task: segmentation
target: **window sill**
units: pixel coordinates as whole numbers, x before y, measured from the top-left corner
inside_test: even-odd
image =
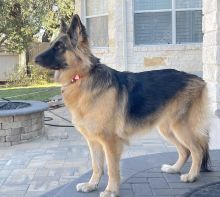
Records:
[[[202,47],[202,43],[186,43],[184,44],[163,44],[159,45],[161,44],[155,45],[134,45],[133,50],[137,52],[146,51],[159,51],[163,50],[176,51],[181,50],[179,51],[184,50],[193,50],[200,49]]]
[[[91,47],[92,52],[95,53],[104,54],[109,53],[109,47]]]

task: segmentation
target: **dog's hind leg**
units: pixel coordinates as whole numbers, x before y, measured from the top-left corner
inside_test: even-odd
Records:
[[[207,90],[203,88],[202,90],[200,89],[197,90],[193,89],[194,96],[188,104],[184,114],[180,117],[174,121],[171,128],[173,129],[175,137],[190,151],[192,159],[192,164],[189,173],[181,175],[181,181],[186,182],[192,182],[196,180],[199,175],[199,173],[202,166],[204,170],[208,170],[209,156],[209,148],[208,141],[209,143],[209,138],[207,130],[208,129],[207,118],[208,114],[207,95]]]
[[[185,174],[181,175],[181,181],[186,182],[194,182],[197,178],[199,174],[202,162],[203,156],[203,149],[200,143],[201,141],[201,139],[199,139],[199,136],[196,136],[192,129],[192,127],[188,126],[186,122],[180,121],[176,123],[171,127],[175,130],[175,135],[179,141],[190,150],[191,155],[192,159],[192,163],[191,168],[188,174]]]
[[[92,177],[91,177],[89,182],[85,183],[79,183],[77,186],[77,191],[84,192],[90,192],[96,190],[100,181],[102,175],[103,175],[104,157],[104,153],[101,144],[100,144],[96,141],[92,141],[87,139],[87,142],[89,146],[91,156],[93,172]]]
[[[105,191],[100,194],[100,197],[115,197],[119,196],[120,176],[120,164],[119,166],[120,159],[123,149],[123,144],[121,140],[117,137],[116,136],[114,137],[109,137],[109,138],[104,140],[103,145],[104,150],[105,154],[108,171],[108,184],[105,190]]]
[[[189,150],[180,143],[174,135],[172,131],[167,123],[166,123],[159,125],[159,131],[162,136],[168,141],[176,146],[178,153],[179,156],[178,159],[174,165],[163,164],[161,168],[162,173],[163,172],[170,173],[179,173],[181,169],[187,160],[190,154]]]

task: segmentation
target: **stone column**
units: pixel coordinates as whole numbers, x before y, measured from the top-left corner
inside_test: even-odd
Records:
[[[203,30],[204,34],[203,43],[203,73],[204,78],[208,84],[210,100],[211,102],[211,111],[214,112],[218,109],[220,109],[220,0],[203,0]]]

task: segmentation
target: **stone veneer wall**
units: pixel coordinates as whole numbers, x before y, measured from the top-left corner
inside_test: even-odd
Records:
[[[109,27],[109,47],[103,48],[92,48],[93,53],[97,56],[101,58],[101,61],[109,66],[118,70],[126,70],[130,71],[137,72],[156,69],[175,68],[176,69],[194,73],[201,75],[202,71],[202,43],[196,44],[158,45],[138,46],[134,46],[134,39],[133,16],[133,1],[127,0],[110,0],[108,5],[109,9],[108,13]],[[126,1],[126,17],[127,41],[126,45],[127,51],[127,65],[124,65],[123,57],[123,32],[125,27],[123,25],[123,17],[122,13],[123,9],[123,1]],[[80,15],[82,20],[85,22],[83,0],[76,0],[76,12]]]
[[[145,46],[141,47],[141,46],[130,47],[128,55],[128,70],[133,72],[140,71],[171,68],[197,74],[202,75],[202,44],[190,44],[188,45],[163,45]]]
[[[17,144],[23,143],[34,139],[38,137],[43,133],[44,123],[44,112],[38,112],[36,113],[16,116],[12,116],[0,117],[0,146],[11,146]]]
[[[213,112],[217,109],[220,109],[220,1],[218,0],[203,0],[203,30],[204,34],[203,49],[203,61],[204,79],[207,81],[209,90],[209,94],[212,106],[211,108]]]

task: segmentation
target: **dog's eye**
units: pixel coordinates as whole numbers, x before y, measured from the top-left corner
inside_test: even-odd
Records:
[[[54,50],[59,51],[63,51],[65,46],[64,45],[62,42],[57,42],[54,47]]]

